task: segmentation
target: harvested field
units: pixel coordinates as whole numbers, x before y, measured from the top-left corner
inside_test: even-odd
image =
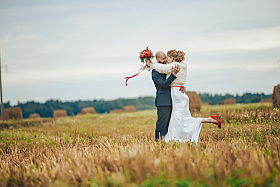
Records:
[[[123,109],[113,109],[115,110],[110,110],[109,114],[110,113],[123,113],[124,112]]]
[[[232,98],[233,99],[226,99],[221,102],[222,105],[235,105],[236,104],[236,100]]]
[[[40,127],[27,127],[4,129],[0,132],[0,165],[1,169],[0,178],[0,186],[131,186],[280,186],[280,129],[279,124],[280,110],[272,107],[272,104],[251,104],[243,105],[238,104],[234,105],[204,106],[200,112],[194,112],[193,117],[207,117],[211,115],[222,115],[222,129],[218,129],[215,124],[203,124],[198,144],[188,142],[184,143],[174,142],[154,141],[154,133],[156,118],[156,111],[142,111],[134,113],[108,114],[99,114],[61,118],[55,121],[44,122]]]
[[[258,102],[261,103],[272,103],[272,99],[270,98],[265,98],[267,99],[262,99]]]

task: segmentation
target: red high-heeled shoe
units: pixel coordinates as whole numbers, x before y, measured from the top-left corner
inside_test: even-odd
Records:
[[[218,122],[218,128],[221,128],[221,121],[217,119],[216,118],[216,117],[220,117],[222,116],[217,116],[211,115],[210,117]]]

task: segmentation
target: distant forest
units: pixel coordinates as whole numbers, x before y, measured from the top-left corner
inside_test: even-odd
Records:
[[[222,101],[226,99],[234,98],[236,101],[236,103],[257,103],[262,99],[271,98],[272,95],[271,94],[267,95],[263,93],[244,93],[243,95],[239,95],[237,94],[236,96],[229,94],[221,95],[223,94],[213,94],[203,93],[199,93],[200,99],[201,97],[202,102],[206,102],[210,104],[211,105],[216,105],[221,104]]]
[[[111,110],[116,109],[120,109],[124,106],[129,105],[134,105],[137,110],[155,109],[154,103],[155,99],[154,97],[141,97],[133,99],[124,99],[122,98],[114,100],[107,101],[103,100],[90,100],[80,101],[82,100],[75,101],[71,101],[63,102],[59,100],[49,100],[44,103],[34,102],[35,101],[30,101],[23,103],[18,102],[18,104],[13,106],[10,105],[10,102],[4,103],[4,108],[15,107],[20,107],[22,110],[24,118],[28,118],[30,114],[35,113],[39,113],[41,117],[52,117],[52,111],[59,109],[66,109],[68,116],[76,115],[80,112],[82,108],[89,107],[94,107],[97,113],[107,113]],[[200,99],[201,97],[202,102],[206,102],[211,105],[215,105],[220,104],[222,100],[232,98],[236,99],[236,103],[259,103],[260,99],[271,98],[271,95],[267,95],[262,93],[261,94],[257,93],[245,93],[242,95],[236,95],[236,96],[229,94],[221,95],[223,94],[217,94],[199,93]]]

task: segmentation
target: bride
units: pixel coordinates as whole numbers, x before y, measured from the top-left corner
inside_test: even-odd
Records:
[[[147,66],[155,70],[160,73],[165,74],[169,77],[175,65],[178,64],[180,67],[180,71],[176,74],[177,77],[171,84],[172,111],[168,129],[168,131],[165,137],[165,142],[173,140],[182,142],[189,141],[194,142],[198,142],[200,131],[203,123],[212,123],[217,124],[220,129],[221,127],[221,122],[215,118],[219,116],[213,116],[213,115],[208,118],[193,118],[189,110],[189,98],[186,94],[181,92],[181,88],[186,88],[182,85],[185,85],[187,73],[187,64],[184,62],[185,58],[185,54],[183,51],[169,50],[167,53],[167,64],[154,63],[150,60],[146,60]]]

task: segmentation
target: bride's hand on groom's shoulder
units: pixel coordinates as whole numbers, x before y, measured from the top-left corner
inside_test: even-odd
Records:
[[[181,92],[184,94],[186,91],[187,90],[183,87],[182,89],[181,87]]]
[[[180,70],[180,67],[177,63],[174,68],[172,65],[172,72],[175,76]]]

